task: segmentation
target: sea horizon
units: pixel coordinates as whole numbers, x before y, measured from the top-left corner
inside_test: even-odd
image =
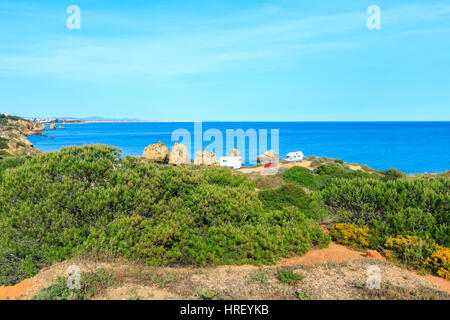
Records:
[[[143,122],[147,123],[172,122],[200,122],[237,123],[248,122],[255,123],[253,122],[270,123],[284,123],[288,122],[297,123],[307,122],[332,123],[340,122],[345,123],[367,123],[376,123],[380,122],[395,123],[411,122],[424,123],[431,122],[429,123],[440,122],[444,122],[442,123],[450,122],[450,120],[272,120],[274,121],[268,120],[124,120],[116,119],[94,120],[85,120],[81,118],[59,117],[46,117],[52,119],[61,119],[65,121],[69,119],[72,121],[80,121],[88,123],[116,122],[121,123],[128,123]],[[26,118],[40,118],[38,117],[23,117]],[[69,121],[65,124],[71,124]]]
[[[203,123],[203,132],[209,129],[217,129],[225,135],[227,129],[243,129],[268,130],[279,129],[279,154],[283,159],[288,152],[301,151],[308,157],[313,155],[318,157],[337,158],[349,163],[363,164],[377,170],[395,168],[407,173],[431,173],[444,172],[450,169],[450,123],[446,121],[282,121],[177,121],[163,122],[157,121],[147,122],[125,121],[89,121],[84,123],[65,125],[65,129],[51,130],[46,129],[44,133],[54,138],[34,136],[28,138],[35,147],[44,151],[56,151],[65,146],[78,146],[86,144],[105,144],[115,146],[122,150],[122,155],[141,156],[145,147],[162,141],[169,149],[176,142],[170,138],[175,129],[185,129],[193,134],[193,125],[199,122]],[[245,157],[244,166],[252,165],[250,155],[254,150],[250,150],[247,139],[245,150],[239,150]],[[189,151],[192,160],[198,149],[191,144]],[[207,148],[210,142],[203,142],[201,148]],[[266,149],[271,150],[270,138]],[[256,154],[261,154],[257,149]]]

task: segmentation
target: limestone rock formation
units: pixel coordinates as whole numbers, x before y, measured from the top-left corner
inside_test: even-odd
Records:
[[[144,159],[150,160],[156,162],[162,163],[166,163],[168,160],[168,150],[166,146],[161,142],[156,143],[158,144],[153,144],[148,146],[144,149],[143,156]]]
[[[28,136],[33,135],[35,135],[43,131],[44,131],[45,127],[43,124],[36,122],[29,121],[25,120],[9,120],[9,123],[13,125],[20,133],[22,135]]]
[[[261,163],[265,163],[274,162],[278,163],[280,159],[279,156],[280,155],[272,150],[267,150],[263,155],[259,155],[257,158],[257,162]]]
[[[11,156],[29,156],[42,153],[42,151],[34,149],[32,143],[25,137],[32,135],[41,134],[40,131],[43,131],[45,127],[40,123],[18,118],[3,114],[0,124],[0,141],[2,142],[0,146],[0,157]]]
[[[58,129],[64,129],[66,128],[62,126],[58,126]]]
[[[195,160],[194,161],[194,165],[198,165],[211,166],[215,164],[216,162],[216,157],[214,153],[214,152],[211,151],[209,154],[206,150],[202,149],[197,151]]]
[[[239,151],[236,149],[232,149],[229,154],[229,156],[234,157],[239,157],[240,155]]]
[[[56,125],[52,123],[50,126],[50,130],[56,130]]]
[[[188,164],[190,163],[189,158],[188,152],[186,146],[182,144],[175,143],[175,144],[171,149],[170,153],[169,154],[169,164],[179,165]]]

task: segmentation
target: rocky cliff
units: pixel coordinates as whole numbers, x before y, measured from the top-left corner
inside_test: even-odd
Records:
[[[40,134],[45,128],[43,124],[36,122],[26,120],[19,117],[13,116],[6,114],[0,114],[0,157],[19,156],[29,156],[41,153],[43,151],[36,150],[27,138],[27,136]]]

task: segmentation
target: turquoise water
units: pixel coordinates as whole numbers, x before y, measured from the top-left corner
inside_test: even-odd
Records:
[[[225,138],[227,129],[254,129],[258,132],[262,129],[268,129],[268,149],[270,149],[270,129],[279,129],[279,148],[280,154],[283,158],[288,152],[300,150],[307,156],[313,155],[338,158],[350,163],[365,164],[375,169],[397,168],[408,173],[439,172],[450,170],[450,122],[202,122],[203,132],[212,128],[220,130]],[[36,148],[46,151],[58,150],[64,146],[75,146],[94,143],[99,143],[118,146],[124,154],[141,155],[147,145],[162,141],[169,149],[174,143],[171,139],[172,132],[177,129],[186,129],[193,134],[194,122],[178,123],[164,122],[166,123],[96,123],[63,125],[67,129],[52,131],[46,129],[45,134],[53,136],[53,139],[37,136],[28,137]],[[249,152],[255,151],[259,154],[258,150],[249,150],[248,142],[245,152],[248,165]],[[195,152],[193,138],[190,152]],[[203,147],[209,146],[210,142],[203,142]]]

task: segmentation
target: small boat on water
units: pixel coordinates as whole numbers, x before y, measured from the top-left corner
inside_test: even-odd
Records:
[[[302,152],[301,151],[297,151],[295,152],[291,152],[287,154],[285,160],[287,161],[294,162],[298,162],[303,161],[304,156]]]

